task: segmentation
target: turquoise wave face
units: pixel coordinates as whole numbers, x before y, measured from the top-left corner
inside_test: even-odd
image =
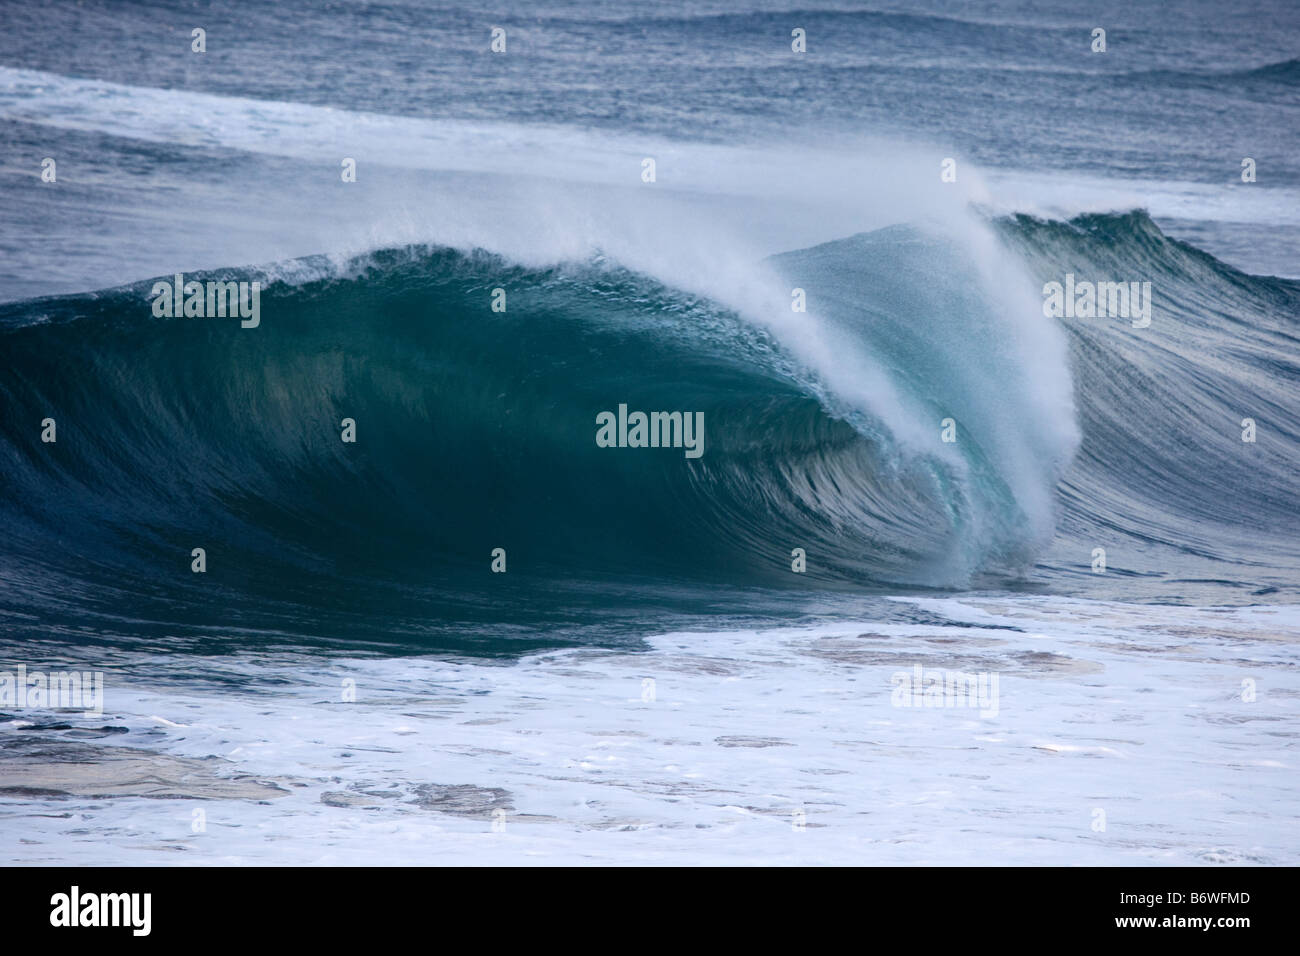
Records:
[[[734,312],[606,263],[530,271],[484,255],[418,247],[379,253],[330,278],[264,284],[255,329],[235,317],[156,317],[153,284],[0,307],[3,611],[12,625],[93,620],[185,627],[223,607],[226,624],[264,633],[329,633],[405,641],[436,622],[500,620],[517,626],[546,618],[562,590],[570,607],[599,605],[601,587],[640,587],[661,607],[707,588],[963,587],[984,575],[1069,574],[1056,518],[1077,551],[1099,536],[1136,536],[1177,550],[1219,534],[1225,555],[1238,535],[1295,519],[1293,402],[1296,284],[1244,276],[1162,236],[1144,216],[1003,223],[1004,238],[1046,276],[1067,266],[1082,275],[1131,261],[1158,278],[1157,338],[1100,323],[1067,325],[1071,359],[1050,319],[1014,326],[999,310],[1008,293],[956,244],[896,228],[778,257],[770,265],[804,291],[836,365],[824,366]],[[598,440],[602,412],[621,420],[637,411],[700,416],[704,453]],[[1249,461],[1223,436],[1251,408],[1281,444]],[[1294,551],[1274,531],[1272,555],[1284,566]],[[247,273],[184,278],[267,281]],[[193,549],[203,548],[205,572],[192,571]],[[498,547],[509,573],[491,570]],[[1222,322],[1236,322],[1229,348]]]

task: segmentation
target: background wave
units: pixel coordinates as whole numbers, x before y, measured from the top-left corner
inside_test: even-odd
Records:
[[[1084,215],[1067,223],[1019,217],[1003,222],[1002,233],[1044,281],[1059,280],[1070,270],[1081,280],[1143,279],[1152,283],[1154,307],[1151,327],[1136,330],[1124,319],[1062,320],[1070,336],[1083,445],[1061,488],[1061,539],[1076,551],[1085,543],[1129,551],[1129,573],[1176,577],[1180,563],[1200,557],[1196,572],[1256,593],[1295,592],[1300,483],[1295,465],[1300,459],[1300,362],[1300,282],[1243,274],[1186,243],[1165,236],[1142,211],[1124,215]],[[1256,422],[1257,441],[1243,442],[1243,418]]]

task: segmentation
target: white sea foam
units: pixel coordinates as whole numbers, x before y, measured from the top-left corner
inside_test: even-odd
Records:
[[[1068,218],[1085,213],[1111,213],[1143,208],[1156,218],[1250,224],[1257,226],[1300,226],[1300,190],[1282,185],[1241,183],[1228,165],[1224,183],[1157,181],[1084,175],[1007,170],[985,171],[982,186],[985,194],[973,198],[997,214],[1021,212],[1048,218]]]
[[[155,755],[156,774],[215,799],[0,797],[0,855],[15,863],[614,864],[746,863],[1127,864],[1297,863],[1300,855],[1295,778],[1300,678],[1292,668],[1300,617],[1296,607],[1172,608],[1028,597],[906,599],[950,621],[931,625],[836,624],[817,627],[655,636],[641,654],[574,650],[533,655],[511,665],[435,660],[187,660],[186,671],[209,670],[213,681],[149,687],[127,676],[174,670],[176,659],[134,660],[106,690],[105,722],[129,726],[131,733],[79,744]],[[891,676],[914,666],[999,675],[998,716],[957,708],[892,707]],[[117,754],[100,775],[147,774],[148,765]],[[60,735],[0,726],[2,744]],[[356,680],[357,702],[339,703],[342,679]],[[204,809],[207,830],[193,833],[194,809]],[[1255,700],[1243,700],[1243,681],[1253,681]],[[204,790],[204,772],[223,782]],[[286,793],[258,791],[272,780]]]

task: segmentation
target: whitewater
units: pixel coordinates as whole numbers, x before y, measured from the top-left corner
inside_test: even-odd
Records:
[[[1300,624],[1294,608],[1158,608],[1057,598],[908,599],[927,622],[665,633],[634,653],[586,649],[534,654],[507,666],[432,658],[309,658],[287,651],[178,659],[170,654],[119,657],[105,718],[5,724],[0,846],[12,863],[200,865],[420,865],[941,864],[1226,865],[1294,863],[1300,850],[1294,815],[1294,708],[1300,689],[1292,662]],[[990,721],[969,710],[892,708],[890,677],[918,663],[1000,671],[1001,709]],[[1245,680],[1256,682],[1256,702],[1242,702]],[[340,699],[347,680],[355,682],[355,703]]]

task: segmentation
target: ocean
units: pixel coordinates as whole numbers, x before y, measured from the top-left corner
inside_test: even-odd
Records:
[[[884,5],[832,2],[499,3],[490,8],[415,2],[53,2],[0,5],[0,852],[9,864],[946,864],[1227,865],[1300,863],[1300,670],[1300,8],[1293,4],[937,2]]]

